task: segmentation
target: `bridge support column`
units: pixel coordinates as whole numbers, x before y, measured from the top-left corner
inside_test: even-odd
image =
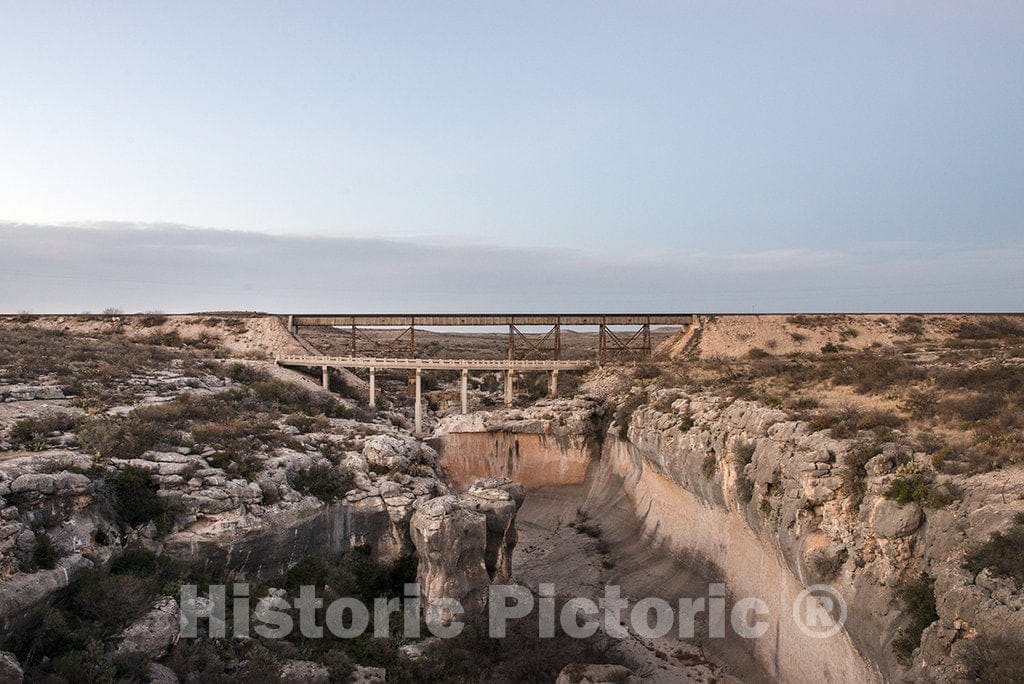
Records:
[[[422,417],[421,394],[421,369],[417,368],[415,372],[415,398],[414,417],[415,433],[418,437],[422,432]]]
[[[549,386],[549,396],[556,397],[558,393],[558,375],[559,371],[556,369],[552,369]]]
[[[322,366],[322,386],[326,389],[330,390],[329,383],[329,371],[328,366]]]
[[[375,368],[372,366],[369,370],[369,406],[372,408],[376,407],[376,391],[375,372]]]
[[[510,369],[505,371],[504,398],[506,407],[510,407],[513,403],[514,389],[514,371]]]
[[[464,414],[468,413],[468,369],[465,368],[461,370],[461,413]]]
[[[294,315],[289,315],[287,319],[287,326],[290,333],[294,334],[297,332],[297,328],[294,323]]]

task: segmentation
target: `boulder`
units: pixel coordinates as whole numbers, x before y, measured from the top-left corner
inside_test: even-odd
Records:
[[[287,660],[281,665],[280,678],[281,684],[327,684],[330,680],[330,671],[324,666],[311,661],[295,660]]]
[[[12,483],[11,488],[12,492],[17,493],[27,493],[52,494],[55,490],[56,485],[54,476],[49,474],[33,473],[29,473],[18,476]]]
[[[879,536],[887,538],[895,538],[907,536],[916,531],[922,522],[923,514],[920,507],[916,502],[902,505],[892,499],[880,498],[872,509],[871,518],[871,523],[874,530]]]
[[[345,680],[345,684],[383,684],[386,680],[386,676],[387,672],[385,668],[357,666]]]
[[[362,452],[368,463],[386,467],[392,470],[404,470],[415,461],[420,460],[423,455],[423,447],[419,441],[409,436],[381,435],[374,435],[366,439]]]
[[[60,387],[50,386],[8,385],[0,388],[0,400],[9,401],[56,400],[62,400],[66,398]]]
[[[179,679],[172,669],[157,663],[150,663],[148,670],[149,680],[150,684],[179,684]]]
[[[117,654],[136,653],[145,655],[151,659],[158,659],[166,655],[179,630],[179,614],[177,600],[171,597],[165,597],[159,601],[145,614],[139,618],[121,633],[121,642],[117,649]]]

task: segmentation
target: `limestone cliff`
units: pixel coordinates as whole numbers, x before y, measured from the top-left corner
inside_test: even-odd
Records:
[[[602,456],[601,477],[615,477],[631,498],[651,537],[708,559],[725,571],[732,593],[779,598],[774,638],[761,638],[756,653],[771,675],[787,678],[895,679],[905,677],[950,681],[964,677],[965,656],[977,634],[1021,633],[1024,623],[1020,591],[983,573],[977,578],[961,567],[968,544],[981,540],[1024,507],[1019,497],[1006,496],[1007,482],[1020,487],[1021,475],[1015,472],[970,478],[935,475],[933,487],[962,494],[942,508],[924,509],[915,502],[902,505],[884,495],[899,475],[928,469],[926,455],[897,444],[885,445],[859,469],[854,440],[836,440],[778,411],[749,402],[659,389],[628,417],[628,426],[612,424]],[[801,588],[823,582],[839,591],[850,611],[845,623],[849,641],[805,639],[787,618],[786,605]],[[939,620],[925,631],[910,671],[894,657],[891,643],[908,621],[898,588],[924,572],[934,578]]]

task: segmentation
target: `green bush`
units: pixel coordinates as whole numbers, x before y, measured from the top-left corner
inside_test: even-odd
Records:
[[[983,682],[987,684],[1018,684],[1024,680],[1024,642],[1019,638],[996,635],[980,635],[974,639],[968,655],[968,664],[972,681]]]
[[[957,499],[953,494],[938,490],[931,479],[927,475],[920,473],[910,473],[896,478],[891,484],[885,494],[887,498],[893,499],[902,504],[908,504],[912,502],[916,502],[922,505],[933,508],[943,508]]]
[[[300,413],[296,413],[288,416],[284,422],[288,425],[297,428],[301,433],[320,432],[327,430],[330,426],[330,421],[324,415],[311,416]]]
[[[866,484],[867,476],[866,463],[880,452],[880,446],[877,442],[865,441],[860,441],[850,445],[845,458],[845,467],[842,473],[843,482],[854,503],[855,507],[859,506],[866,491]]]
[[[167,316],[159,312],[151,312],[137,317],[136,320],[141,327],[154,327],[162,325],[167,322],[168,318]]]
[[[1024,513],[1019,513],[1014,517],[1012,526],[1005,532],[994,532],[987,541],[967,554],[964,564],[965,568],[976,574],[987,568],[995,575],[1012,579],[1019,587],[1024,587]]]
[[[10,429],[10,441],[16,445],[39,451],[45,448],[47,439],[50,433],[57,432],[66,432],[75,429],[79,419],[71,415],[64,413],[48,413],[35,417],[26,418],[15,422]]]
[[[79,428],[77,435],[82,448],[87,452],[105,458],[132,459],[166,441],[173,439],[165,430],[161,423],[150,419],[146,413],[139,410],[127,416],[107,416],[95,418],[87,421]]]
[[[153,481],[152,474],[146,469],[130,466],[120,471],[108,481],[107,485],[112,493],[118,518],[124,524],[133,527],[155,523],[158,534],[165,534],[172,529],[175,517],[180,509],[178,502],[158,495],[158,486]]]
[[[618,426],[617,434],[620,439],[627,439],[629,427],[633,413],[641,406],[647,402],[648,398],[646,393],[641,392],[628,395],[617,408],[614,417],[615,421]]]
[[[918,337],[924,334],[924,320],[918,316],[907,316],[900,321],[896,328],[897,332],[904,335],[908,335]]]
[[[702,464],[702,472],[706,479],[711,480],[717,471],[718,464],[717,463],[717,457],[712,453],[708,453],[705,457]]]
[[[925,629],[939,618],[936,609],[934,590],[934,579],[923,572],[919,577],[905,585],[900,591],[899,596],[906,609],[906,614],[910,618],[910,622],[893,641],[893,648],[897,655],[904,663],[908,662],[913,652],[920,644],[921,635]]]
[[[810,427],[812,431],[828,429],[832,437],[838,439],[854,437],[860,431],[881,428],[894,428],[901,427],[905,422],[902,418],[890,412],[878,411],[868,411],[862,412],[852,408],[848,408],[836,413],[824,413],[813,416],[810,421]]]
[[[55,568],[59,557],[59,551],[53,543],[51,538],[46,533],[37,533],[34,540],[32,558],[34,566],[40,569],[51,569]]]
[[[307,495],[311,495],[329,503],[343,498],[347,492],[355,486],[353,476],[351,472],[325,464],[318,464],[302,469],[289,474],[289,483],[295,490]]]
[[[753,497],[754,487],[754,483],[747,475],[745,471],[745,466],[751,463],[756,446],[753,442],[739,442],[734,447],[734,462],[737,474],[737,491],[742,501],[749,502]]]

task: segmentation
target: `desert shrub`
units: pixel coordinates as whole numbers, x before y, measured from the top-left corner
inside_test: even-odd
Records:
[[[328,503],[343,498],[347,492],[355,486],[353,473],[325,464],[315,464],[315,465],[295,471],[289,475],[289,483],[292,488],[301,493],[314,496]]]
[[[820,348],[821,353],[829,354],[838,352],[842,349],[837,345],[832,342],[828,342]]]
[[[84,422],[77,431],[77,436],[81,446],[86,452],[105,458],[131,459],[139,456],[146,451],[171,438],[159,421],[149,420],[145,412],[137,411],[127,416],[105,416],[93,418]]]
[[[51,569],[55,568],[60,555],[59,551],[48,534],[41,532],[36,533],[33,545],[31,559],[31,570],[46,569]]]
[[[918,337],[924,334],[924,320],[918,316],[907,316],[902,319],[896,327],[896,332],[903,335],[908,335]]]
[[[717,471],[718,464],[716,455],[713,453],[708,453],[705,457],[702,463],[702,472],[706,479],[711,480]]]
[[[834,554],[818,553],[813,555],[810,560],[810,564],[812,572],[818,581],[827,582],[834,578],[842,568],[848,557],[848,551],[844,549],[839,553]]]
[[[749,502],[753,498],[754,485],[753,481],[746,475],[745,468],[752,460],[756,445],[752,442],[740,442],[735,445],[733,454],[737,475],[737,491],[741,499],[745,502]]]
[[[885,494],[887,498],[893,499],[902,504],[907,504],[914,502],[933,508],[941,508],[953,502],[957,499],[951,492],[943,491],[936,487],[932,479],[923,473],[913,472],[898,476],[890,485]]]
[[[845,467],[842,472],[843,483],[845,488],[850,494],[855,507],[859,506],[866,491],[866,482],[868,474],[865,466],[869,460],[879,453],[881,447],[875,442],[862,440],[850,445],[845,458]]]
[[[645,363],[639,363],[635,365],[633,376],[635,379],[648,380],[656,379],[662,376],[663,370],[660,366],[654,363],[647,362]]]
[[[180,505],[177,501],[158,495],[158,485],[154,483],[152,475],[148,470],[132,466],[128,466],[109,479],[107,486],[112,493],[118,518],[122,523],[131,527],[142,526],[154,523],[159,534],[166,534],[172,528],[176,514],[180,509]]]
[[[831,380],[837,384],[850,385],[858,392],[863,394],[880,392],[895,386],[905,386],[924,377],[924,371],[897,352],[890,350],[865,350],[842,357],[842,362],[832,366],[826,366],[822,369],[831,375]]]
[[[162,332],[154,332],[141,339],[148,344],[167,347],[184,347],[187,343],[176,330]]]
[[[965,568],[976,574],[987,568],[995,575],[1012,579],[1019,586],[1024,587],[1024,513],[1018,513],[1014,518],[1012,526],[1005,532],[994,532],[987,541],[967,554],[964,564]]]
[[[47,438],[51,433],[72,431],[76,426],[78,421],[76,417],[66,413],[51,412],[35,417],[25,418],[14,423],[10,430],[10,441],[16,445],[40,451],[46,447]]]
[[[813,416],[810,422],[810,428],[814,431],[829,429],[831,437],[839,439],[852,437],[862,430],[869,430],[879,428],[893,428],[900,427],[905,423],[903,419],[893,413],[875,410],[862,412],[852,408],[847,408],[837,413],[823,413]]]
[[[263,470],[264,461],[255,451],[258,447],[258,441],[238,440],[229,444],[208,458],[210,465],[223,470],[231,476],[240,477],[249,481],[254,481]]]
[[[359,417],[350,412],[332,396],[310,390],[297,384],[280,380],[268,378],[257,380],[249,386],[254,395],[261,400],[272,404],[284,411],[302,413],[312,416],[323,415],[328,417],[345,418]]]
[[[167,322],[168,318],[167,316],[160,312],[150,312],[136,317],[136,320],[141,327],[154,327],[162,325]]]
[[[972,640],[972,647],[968,653],[967,660],[972,681],[983,682],[987,684],[1018,684],[1024,680],[1024,642],[1017,638],[998,635],[984,635]]]
[[[898,635],[892,642],[894,651],[903,662],[908,662],[913,652],[920,644],[921,635],[926,628],[938,619],[934,590],[934,579],[923,572],[919,577],[903,586],[899,593],[900,598],[904,605],[910,622]]]
[[[938,408],[939,403],[936,397],[931,393],[918,390],[911,390],[905,397],[901,405],[901,408],[915,418],[927,418],[935,415]]]
[[[757,347],[753,347],[748,351],[747,356],[752,359],[761,359],[766,358],[771,356],[771,354],[763,349]]]
[[[951,413],[966,421],[974,422],[990,418],[998,414],[1006,405],[1006,396],[993,393],[983,393],[965,397],[948,399],[942,402],[942,407],[945,412]]]
[[[290,425],[295,428],[298,428],[300,432],[322,432],[331,426],[331,421],[325,416],[308,416],[305,414],[293,414],[285,419],[285,425]]]
[[[993,317],[984,319],[964,321],[957,329],[957,337],[961,339],[984,340],[1020,337],[1024,337],[1024,324],[1014,319],[1007,317]]]
[[[103,644],[151,606],[159,592],[164,578],[156,575],[120,574],[115,575],[102,568],[89,568],[79,572],[68,587],[59,593],[54,603],[41,613],[29,618],[22,627],[11,635],[8,644],[25,668],[27,681],[65,682],[123,682],[146,681],[142,675],[149,664],[142,658],[110,658]]]
[[[627,439],[629,426],[634,412],[641,406],[647,402],[648,398],[647,393],[642,392],[638,393],[633,393],[628,396],[620,403],[615,412],[614,419],[618,426],[617,434],[620,439]]]

